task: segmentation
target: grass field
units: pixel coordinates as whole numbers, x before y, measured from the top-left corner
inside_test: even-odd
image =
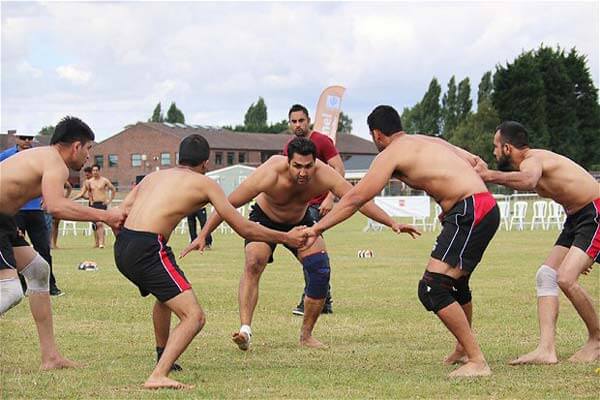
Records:
[[[150,313],[153,299],[139,297],[137,289],[121,276],[114,264],[111,246],[103,250],[90,249],[93,238],[67,236],[58,238],[62,248],[53,252],[55,273],[65,296],[53,299],[55,330],[63,354],[86,365],[84,369],[40,372],[37,334],[25,301],[0,320],[0,396],[4,399],[31,398],[182,398],[414,398],[485,399],[510,398],[545,399],[599,398],[600,377],[594,371],[600,364],[571,364],[565,360],[586,341],[585,327],[563,294],[557,334],[558,365],[510,367],[507,361],[534,348],[538,338],[534,277],[559,232],[555,231],[498,232],[471,281],[474,299],[474,325],[481,345],[494,374],[490,377],[473,380],[450,380],[445,376],[454,368],[442,365],[441,360],[453,348],[454,340],[434,315],[424,310],[415,292],[435,238],[429,231],[417,240],[387,232],[361,233],[367,219],[357,215],[325,236],[331,258],[334,314],[321,317],[314,335],[331,346],[329,350],[306,350],[297,347],[301,319],[291,314],[302,288],[302,268],[283,247],[277,249],[274,262],[263,275],[259,301],[253,325],[254,340],[251,352],[241,352],[230,340],[231,333],[238,329],[237,288],[243,264],[242,240],[236,235],[215,235],[214,249],[202,255],[195,253],[180,262],[207,314],[207,325],[179,360],[185,371],[174,374],[175,379],[198,386],[187,392],[164,391],[146,392],[140,387],[154,366],[154,345]],[[580,280],[596,301],[600,300],[600,276],[597,263],[593,272]],[[97,260],[99,272],[79,272],[76,265],[84,259]],[[186,235],[174,235],[169,243],[176,254],[186,245]],[[358,249],[372,249],[376,257],[362,260],[355,256]]]

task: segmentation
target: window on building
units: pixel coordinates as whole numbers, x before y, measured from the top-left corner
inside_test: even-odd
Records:
[[[238,163],[245,163],[246,161],[246,152],[239,152],[238,155]]]
[[[108,159],[108,166],[111,167],[117,167],[118,165],[118,155],[113,154],[109,154]]]
[[[223,161],[223,156],[222,152],[215,152],[215,165],[222,165]]]
[[[160,156],[160,161],[161,165],[171,165],[171,157],[170,153],[166,152],[162,152]]]
[[[104,159],[103,155],[95,155],[94,158],[94,164],[96,164],[100,166],[100,168],[101,170],[104,166]]]
[[[261,163],[263,163],[266,161],[273,155],[279,154],[278,152],[270,151],[261,151]]]
[[[137,167],[142,166],[142,158],[141,154],[132,154],[131,157],[131,166],[133,167]]]
[[[227,165],[232,165],[234,164],[234,160],[235,154],[234,152],[227,152]]]

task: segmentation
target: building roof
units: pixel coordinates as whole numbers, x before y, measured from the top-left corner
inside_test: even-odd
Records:
[[[175,136],[181,139],[191,134],[201,134],[207,141],[212,149],[231,149],[265,151],[281,151],[285,145],[293,136],[289,134],[275,134],[257,133],[235,132],[217,127],[179,124],[144,122],[140,122],[127,128],[102,142],[113,139],[122,134],[126,133],[128,129],[134,126],[155,130],[161,133]],[[365,154],[377,154],[377,150],[373,143],[360,137],[348,134],[338,134],[336,146],[340,153]]]

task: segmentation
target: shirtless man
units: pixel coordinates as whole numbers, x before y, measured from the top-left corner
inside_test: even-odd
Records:
[[[519,122],[507,121],[497,127],[494,139],[494,152],[500,171],[489,170],[482,163],[477,169],[484,181],[500,184],[517,190],[534,191],[543,197],[550,198],[563,206],[568,216],[562,231],[544,263],[537,271],[536,279],[540,342],[535,350],[510,362],[512,364],[553,364],[558,362],[555,347],[555,330],[559,307],[559,287],[571,302],[586,325],[588,332],[588,339],[585,345],[568,360],[576,362],[592,362],[600,359],[600,329],[598,315],[594,307],[593,300],[577,280],[580,274],[589,272],[594,262],[600,263],[600,184],[586,171],[570,159],[550,151],[530,148],[526,129]]]
[[[309,203],[316,195],[332,191],[337,197],[341,197],[353,187],[332,168],[316,158],[316,148],[313,142],[306,138],[298,137],[288,143],[288,156],[273,156],[258,168],[230,194],[229,200],[234,207],[239,207],[256,198],[256,203],[251,210],[249,220],[263,226],[282,231],[286,231],[300,225],[312,225],[314,221],[308,209]],[[329,260],[322,237],[317,237],[310,246],[302,249],[292,246],[286,246],[301,262],[308,278],[308,282],[305,291],[305,311],[299,342],[301,346],[317,348],[326,346],[312,336],[313,329],[323,307],[329,286],[330,274]],[[272,262],[276,244],[266,240],[245,240],[245,266],[239,288],[239,302],[241,327],[239,331],[233,334],[233,340],[241,350],[247,350],[250,345],[252,333],[250,325],[258,299],[259,280],[267,264]],[[373,219],[391,227],[396,232],[406,232],[412,235],[419,234],[413,226],[399,224],[372,202],[365,205],[361,212]],[[195,248],[203,249],[205,238],[223,221],[218,214],[213,212],[197,239],[186,248],[182,255]]]
[[[442,231],[439,235],[418,289],[419,299],[428,311],[434,311],[458,341],[455,350],[445,359],[446,363],[465,363],[451,373],[449,377],[483,376],[492,374],[471,328],[472,306],[469,279],[496,231],[499,224],[499,211],[495,201],[473,167],[482,161],[477,157],[438,138],[420,135],[409,135],[403,132],[400,117],[395,109],[389,106],[378,106],[372,111],[367,120],[373,140],[380,152],[373,162],[368,172],[358,184],[342,198],[338,205],[318,223],[306,231],[310,236],[307,245],[321,233],[348,218],[362,205],[380,193],[392,176],[414,188],[424,190],[438,202],[442,209]]]
[[[100,167],[97,163],[92,166],[92,177],[85,182],[90,202],[91,207],[99,209],[106,210],[114,198],[116,193],[116,190],[113,184],[106,178],[100,175]],[[100,249],[104,248],[105,242],[105,230],[103,224],[100,222],[95,222],[93,226],[95,242],[95,247]]]
[[[217,183],[205,176],[209,154],[209,145],[201,135],[190,135],[181,142],[179,150],[179,163],[177,167],[152,173],[145,177],[128,195],[121,206],[128,214],[123,230],[118,234],[114,248],[116,264],[121,273],[138,287],[142,296],[152,294],[157,298],[153,310],[153,320],[159,360],[154,370],[143,386],[148,389],[167,388],[183,389],[189,386],[168,378],[168,374],[173,367],[174,363],[205,324],[205,316],[189,283],[179,267],[167,242],[173,230],[181,220],[191,213],[211,203],[219,214],[241,235],[251,240],[272,241],[291,246],[301,246],[306,240],[300,228],[286,233],[271,230],[245,220],[228,202],[224,193]],[[169,334],[171,313],[175,313],[181,321]]]
[[[74,362],[63,357],[59,352],[54,338],[51,306],[49,294],[49,265],[18,233],[13,217],[26,202],[36,197],[43,196],[46,210],[56,218],[72,220],[90,221],[101,220],[116,228],[122,223],[124,216],[120,210],[106,211],[93,209],[79,205],[64,197],[64,183],[69,175],[69,169],[80,170],[88,158],[94,135],[90,128],[82,121],[73,117],[66,117],[57,125],[49,146],[34,148],[17,154],[0,163],[0,246],[0,315],[20,302],[24,297],[18,277],[18,272],[26,278],[31,312],[37,327],[40,344],[42,369],[52,369],[77,366]]]

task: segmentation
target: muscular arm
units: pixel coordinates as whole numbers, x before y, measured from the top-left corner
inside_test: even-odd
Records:
[[[89,198],[88,194],[88,188],[87,181],[84,181],[83,187],[80,191],[76,196],[71,199],[73,200],[77,200],[83,198]],[[88,197],[86,197],[87,195]]]
[[[542,166],[540,161],[532,157],[522,161],[519,167],[520,170],[515,172],[504,172],[493,170],[488,170],[484,173],[480,174],[485,182],[489,182],[498,184],[512,188],[521,191],[534,191],[542,174]]]
[[[345,170],[343,162],[340,155],[338,154],[327,161],[327,164],[331,167],[343,177],[345,176]],[[332,192],[330,191],[327,196],[323,201],[323,203],[329,202],[332,204],[336,195]]]
[[[107,179],[105,177],[106,181],[106,185],[110,191],[110,195],[107,205],[111,203],[112,203],[113,200],[116,194],[116,189],[112,183]]]
[[[66,190],[66,192],[65,197],[68,198],[70,197],[73,188],[71,184],[67,181],[66,183],[65,181],[64,187]]]
[[[47,211],[57,219],[61,219],[79,221],[98,221],[107,222],[107,215],[106,211],[83,206],[64,197],[64,183],[68,177],[68,169],[64,166],[56,166],[48,165],[45,170],[42,177],[42,193]]]
[[[368,172],[359,183],[350,190],[344,194],[340,201],[333,210],[329,213],[315,225],[313,226],[313,230],[319,234],[328,229],[347,219],[374,197],[381,192],[387,183],[395,168],[395,164],[388,153],[384,152],[378,155],[373,162]],[[367,205],[366,215],[373,217],[377,217],[377,213],[369,215],[372,210]]]
[[[128,215],[134,203],[137,196],[138,190],[138,186],[135,186],[128,194],[125,198],[120,205],[120,208],[124,210],[125,214],[127,214]]]

